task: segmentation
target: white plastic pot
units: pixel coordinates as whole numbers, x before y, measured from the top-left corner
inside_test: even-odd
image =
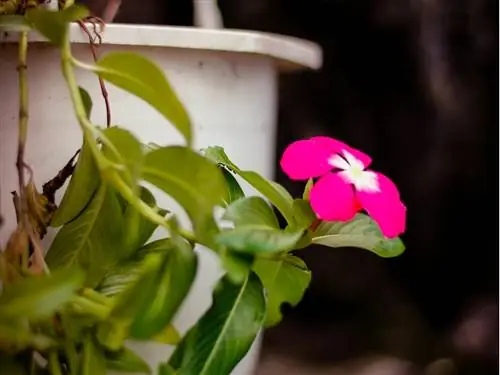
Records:
[[[230,157],[243,169],[252,169],[271,179],[273,174],[277,103],[277,80],[279,72],[308,68],[317,69],[321,64],[321,50],[315,44],[291,38],[254,32],[184,28],[119,25],[109,25],[104,34],[103,44],[99,49],[100,55],[109,51],[124,50],[140,53],[154,60],[163,68],[191,116],[194,125],[195,147],[200,148],[212,145],[222,145]],[[35,172],[35,178],[38,186],[52,178],[81,145],[81,132],[77,124],[61,71],[58,51],[33,33],[28,53],[29,99],[30,117],[26,160]],[[10,192],[17,189],[15,162],[17,137],[18,87],[16,70],[17,48],[17,33],[0,36],[0,165],[1,212],[6,222],[0,230],[0,241],[3,246],[16,224]],[[162,116],[139,99],[108,84],[113,124],[128,128],[144,142],[154,142],[158,144],[182,144],[182,138]],[[211,289],[222,272],[215,258],[206,250],[198,248],[201,258],[201,266],[191,293],[174,322],[176,326],[183,334],[208,307],[211,301]],[[89,91],[94,101],[92,120],[96,123],[105,124],[105,110],[97,79],[92,73],[79,70],[77,79],[80,85]],[[134,348],[155,368],[158,362],[167,360],[173,347],[149,343],[133,343]],[[92,62],[92,58],[86,37],[76,25],[70,30],[74,53],[79,59]],[[232,374],[236,375],[250,375],[258,358],[258,340],[251,352]],[[171,207],[171,200],[162,195],[158,195],[159,205]]]

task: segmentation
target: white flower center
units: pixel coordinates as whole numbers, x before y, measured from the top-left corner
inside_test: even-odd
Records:
[[[371,171],[364,171],[365,165],[353,155],[344,149],[342,152],[344,158],[338,154],[333,155],[328,162],[332,167],[340,169],[339,176],[345,181],[354,185],[355,189],[359,191],[372,192],[376,192],[380,191],[377,177],[375,173]]]

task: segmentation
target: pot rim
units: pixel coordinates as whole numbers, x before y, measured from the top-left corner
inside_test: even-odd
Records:
[[[177,48],[214,51],[243,53],[267,56],[276,60],[279,70],[284,71],[300,70],[305,68],[318,69],[322,67],[322,51],[320,46],[313,42],[293,37],[254,31],[223,29],[212,29],[189,27],[120,24],[108,24],[102,36],[102,44],[113,45],[143,46]],[[88,43],[88,37],[77,24],[72,24],[70,28],[70,39],[72,43]],[[12,43],[17,42],[17,32],[4,32],[0,37],[0,43]],[[29,42],[47,42],[43,36],[34,32],[29,33]]]

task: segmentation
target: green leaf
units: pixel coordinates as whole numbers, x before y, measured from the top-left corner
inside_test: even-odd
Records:
[[[164,74],[161,67],[148,59],[138,54],[130,52],[113,52],[107,54],[98,61],[94,69],[97,74],[105,80],[122,89],[144,100],[157,110],[176,127],[185,138],[188,144],[191,144],[192,138],[191,122],[187,113]]]
[[[70,222],[78,216],[90,201],[100,183],[100,175],[92,154],[88,141],[84,140],[73,174],[60,204],[49,224],[53,227],[58,227]]]
[[[25,278],[15,283],[3,286],[3,290],[0,296],[0,320],[5,319],[42,319],[50,316],[59,309],[74,296],[74,294],[83,284],[85,277],[84,273],[80,269],[71,268],[52,272],[50,275]]]
[[[159,366],[158,371],[158,375],[177,375],[177,373],[169,364],[165,363],[161,363]]]
[[[286,255],[282,260],[274,260],[262,258],[256,260],[253,268],[262,282],[267,292],[267,302],[266,327],[274,326],[282,320],[281,307],[282,303],[287,303],[293,306],[297,305],[303,297],[305,291],[309,285],[311,278],[311,274],[304,262],[301,259],[291,255]]]
[[[265,200],[259,197],[247,197],[239,200],[230,205],[227,209],[223,217],[226,220],[231,220],[235,225],[235,229],[226,231],[219,233],[216,237],[217,242],[233,250],[252,254],[265,253],[275,253],[292,249],[297,242],[302,236],[302,229],[298,230],[284,231],[279,229],[279,223],[271,207],[267,204]]]
[[[185,209],[192,221],[198,240],[211,246],[213,242],[213,235],[219,231],[213,217],[214,207],[227,200],[227,190],[223,175],[215,165],[205,158],[186,147],[172,146],[154,150],[146,155],[143,171],[144,179],[156,186],[174,198]]]
[[[253,264],[254,260],[254,256],[251,254],[239,252],[234,251],[228,248],[226,248],[219,252],[220,262],[228,277],[232,282],[236,284],[240,284],[247,278]]]
[[[96,288],[97,291],[106,296],[109,297],[115,296],[136,283],[145,270],[143,270],[146,257],[151,254],[160,254],[169,252],[174,248],[174,244],[169,240],[157,240],[144,246],[135,253],[132,259],[128,259],[121,262],[108,270],[102,280]]]
[[[115,371],[132,373],[151,374],[151,369],[147,363],[137,354],[129,348],[124,347],[124,348],[117,352],[108,352],[106,356],[106,362],[107,368]]]
[[[122,348],[125,340],[129,338],[130,327],[135,317],[141,310],[142,306],[146,304],[151,294],[156,291],[156,276],[164,261],[164,255],[160,253],[150,253],[145,256],[141,262],[139,262],[138,274],[135,279],[130,282],[125,284],[120,292],[114,295],[114,306],[107,320],[98,325],[96,336],[99,343],[107,349],[112,351],[116,351]]]
[[[61,47],[68,29],[69,23],[83,19],[89,16],[90,14],[87,8],[79,5],[71,5],[71,6],[61,11],[51,11],[40,7],[28,9],[25,16],[27,23],[50,41],[57,46]]]
[[[11,31],[18,32],[22,32],[24,31],[29,32],[31,29],[24,16],[20,15],[8,14],[2,14],[0,17],[0,30],[8,32]],[[6,5],[6,3],[2,1],[0,8]],[[12,1],[13,6],[16,7],[15,3]]]
[[[232,203],[241,198],[245,197],[244,193],[239,184],[235,178],[230,172],[223,168],[219,168],[223,174],[224,178],[225,179],[228,191],[228,199],[225,203],[226,206]]]
[[[294,224],[294,218],[292,206],[293,204],[293,199],[289,193],[280,185],[263,177],[255,172],[240,170],[235,164],[230,161],[223,148],[218,146],[206,148],[204,151],[205,156],[217,164],[226,168],[232,172],[238,175],[257,190],[265,197],[278,209],[289,224]]]
[[[158,225],[148,220],[135,209],[132,205],[128,205],[124,211],[125,226],[124,249],[125,253],[130,254],[144,245],[144,244],[151,236],[158,226]],[[150,191],[144,187],[140,186],[141,192],[140,198],[149,206],[156,209],[156,200]],[[160,209],[158,213],[163,216],[167,215],[167,210]]]
[[[312,178],[308,180],[304,189],[303,195],[303,199],[309,201],[310,192],[314,184],[314,180]]]
[[[89,93],[83,88],[82,87],[78,87],[80,94],[81,97],[84,105],[85,111],[87,118],[90,118],[93,106],[93,103]]]
[[[171,368],[183,375],[228,375],[249,350],[261,327],[265,314],[265,301],[262,284],[252,272],[245,282],[240,285],[235,285],[226,277],[222,278],[214,292],[212,306],[203,316],[194,327],[190,329],[176,349],[169,361]]]
[[[166,244],[169,250],[162,265],[157,271],[155,279],[155,289],[142,292],[149,295],[144,304],[140,306],[139,314],[137,314],[131,327],[131,336],[138,339],[148,339],[158,334],[165,326],[171,322],[190,290],[196,274],[197,268],[197,257],[191,246],[183,239],[173,235],[171,244],[170,241],[163,240]],[[176,247],[170,247],[173,242]]]
[[[313,234],[312,243],[318,244],[334,248],[343,247],[355,247],[368,250],[384,258],[396,257],[403,253],[406,248],[400,238],[388,239],[383,236],[378,225],[369,216],[362,214],[357,214],[353,220],[346,222],[322,222]]]
[[[104,143],[103,154],[114,163],[120,165],[124,170],[119,174],[127,183],[130,186],[135,190],[137,184],[137,180],[140,178],[142,166],[144,159],[143,147],[131,132],[125,129],[117,127],[111,127],[101,131],[101,137]]]
[[[107,291],[111,290],[116,302],[107,321],[99,326],[97,336],[100,343],[110,350],[117,350],[121,348],[125,339],[131,337],[139,339],[155,339],[165,330],[188,293],[196,273],[197,261],[196,255],[187,242],[174,236],[174,239],[166,239],[155,241],[147,245],[136,254],[141,259],[130,263],[129,273],[117,273],[114,277],[114,284],[107,280]]]
[[[180,342],[181,338],[180,334],[177,330],[172,324],[168,324],[168,325],[161,330],[161,331],[151,338],[151,340],[160,343],[170,345],[176,345]]]
[[[309,228],[314,221],[315,221],[317,217],[313,211],[310,205],[309,201],[302,199],[295,199],[293,203],[293,207],[295,220],[296,224],[295,224],[297,228],[304,229]]]
[[[284,251],[292,250],[297,243],[302,238],[303,231],[295,231],[291,232],[262,226],[243,226],[238,227],[233,230],[226,231],[219,233],[216,237],[216,241],[220,244],[228,247],[233,250],[253,254],[271,254]]]
[[[81,375],[106,375],[106,360],[102,351],[102,350],[91,336],[87,336],[83,343],[83,357],[81,363],[82,367],[81,371]]]
[[[86,286],[95,286],[101,279],[107,269],[116,264],[123,258],[123,230],[124,226],[122,212],[115,193],[106,185],[101,185],[94,197],[81,215],[61,228],[50,247],[46,256],[46,261],[51,269],[58,269],[77,265],[88,271]]]
[[[273,210],[264,199],[256,196],[249,197],[240,199],[232,203],[226,210],[223,216],[223,219],[232,221],[236,227],[253,225],[262,226],[279,229],[279,223]]]

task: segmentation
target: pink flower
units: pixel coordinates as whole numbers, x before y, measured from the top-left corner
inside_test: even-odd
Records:
[[[406,224],[406,208],[402,202],[396,185],[385,175],[367,169],[372,160],[369,156],[337,140],[327,137],[314,137],[307,140],[296,141],[288,146],[281,159],[281,166],[284,172],[293,180],[304,180],[319,177],[310,191],[310,203],[313,210],[321,220],[330,221],[347,221],[352,219],[356,213],[363,209],[377,222],[383,234],[389,238],[396,237],[404,232]]]

